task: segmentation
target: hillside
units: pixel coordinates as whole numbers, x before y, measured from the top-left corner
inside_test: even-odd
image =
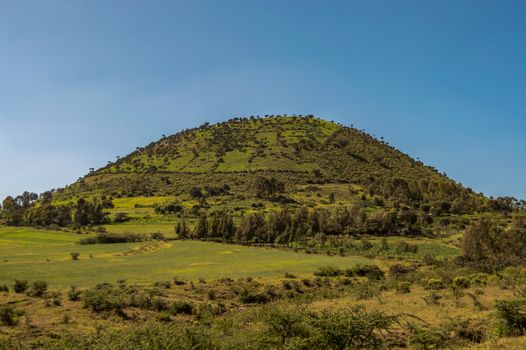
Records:
[[[217,186],[227,184],[232,192],[246,194],[250,191],[255,178],[259,176],[273,176],[284,182],[290,190],[296,185],[334,183],[353,184],[364,189],[366,194],[389,198],[393,197],[404,202],[453,201],[460,198],[466,201],[480,197],[429,167],[362,131],[313,117],[272,116],[264,118],[236,118],[214,125],[205,124],[197,128],[182,131],[174,135],[165,137],[144,147],[138,147],[135,151],[100,169],[91,172],[83,178],[57,193],[57,198],[69,198],[75,195],[100,194],[122,197],[180,195],[195,187]]]

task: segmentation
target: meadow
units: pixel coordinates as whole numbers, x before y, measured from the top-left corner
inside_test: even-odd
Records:
[[[331,265],[342,267],[371,263],[370,259],[358,257],[345,257],[298,253],[276,249],[228,245],[210,242],[188,241],[152,241],[137,243],[80,245],[76,243],[87,235],[69,232],[41,230],[26,228],[0,227],[0,261],[3,266],[0,275],[0,284],[12,285],[14,279],[45,280],[54,288],[66,288],[72,285],[87,287],[102,282],[114,282],[124,279],[130,283],[152,283],[177,277],[191,280],[204,279],[217,279],[225,277],[252,277],[273,278],[283,276],[286,272],[301,275],[310,274],[320,266]],[[79,261],[73,261],[71,257],[72,251],[80,254]]]

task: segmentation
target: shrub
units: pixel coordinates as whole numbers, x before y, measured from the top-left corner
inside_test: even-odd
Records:
[[[389,271],[390,269],[390,274],[396,277],[415,271],[417,269],[413,266],[409,266],[400,264],[395,264],[391,266],[390,265]]]
[[[180,314],[188,314],[188,315],[192,314],[193,310],[193,305],[185,301],[175,301],[169,309],[171,313],[175,315]]]
[[[52,292],[47,292],[44,294],[45,304],[47,307],[52,306],[58,306],[62,305],[61,294],[59,291],[50,291]]]
[[[185,285],[186,283],[185,281],[180,279],[176,277],[174,277],[173,282],[174,280],[174,284],[179,286],[181,285]]]
[[[352,290],[354,294],[358,300],[367,300],[380,295],[381,293],[380,289],[375,285],[367,283],[362,283],[354,285],[353,290]]]
[[[360,248],[362,251],[366,251],[372,248],[373,248],[373,244],[369,241],[366,239],[362,239],[360,242]]]
[[[103,288],[97,289],[90,289],[85,291],[83,297],[84,307],[90,309],[94,312],[99,313],[105,311],[110,311],[114,309],[119,310],[124,306],[122,299],[118,296],[112,294],[111,288]]]
[[[26,280],[21,280],[15,279],[14,290],[17,293],[23,293],[27,290],[29,286],[29,282]]]
[[[400,282],[396,284],[395,288],[397,293],[402,294],[407,294],[411,292],[411,283],[409,282]]]
[[[294,279],[298,277],[290,273],[286,272],[285,272],[284,276],[286,277],[284,278],[289,278]]]
[[[145,236],[133,233],[115,234],[117,233],[104,233],[98,234],[94,237],[88,237],[80,240],[79,244],[83,245],[96,244],[104,244],[125,243],[132,243],[141,242],[145,240]]]
[[[315,272],[314,273],[315,276],[324,277],[335,277],[339,276],[343,274],[342,270],[336,267],[332,266],[322,266]]]
[[[159,281],[155,282],[154,286],[159,287],[166,289],[169,289],[171,286],[171,281],[167,280],[168,281]]]
[[[353,350],[364,349],[379,349],[384,348],[384,343],[383,334],[389,334],[392,328],[398,321],[398,317],[394,316],[390,316],[378,311],[371,312],[367,312],[362,309],[357,309],[353,310],[340,310],[335,312],[325,311],[318,314],[311,314],[310,318],[310,322],[316,331],[313,336],[309,339],[307,348],[320,349],[349,349]]]
[[[418,245],[408,243],[405,241],[401,241],[397,243],[396,248],[395,250],[397,254],[410,253],[416,254],[418,251]]]
[[[501,322],[501,326],[499,332],[503,335],[521,335],[525,334],[526,328],[526,299],[522,298],[518,299],[500,300],[496,302],[497,315]]]
[[[162,241],[166,240],[166,238],[163,233],[160,232],[156,232],[151,234],[151,239],[155,240]]]
[[[76,286],[72,285],[69,290],[67,296],[68,294],[68,299],[71,301],[79,301],[81,298],[82,293]]]
[[[74,262],[75,261],[79,260],[80,253],[76,252],[69,253],[71,254],[71,258]]]
[[[416,347],[416,349],[426,350],[431,349],[443,349],[447,343],[450,339],[447,334],[445,330],[439,327],[420,327],[411,323],[409,326],[411,331],[411,334],[409,338],[409,342]]]
[[[0,292],[4,292],[8,293],[9,291],[9,287],[7,285],[4,285],[0,286]]]
[[[128,214],[123,212],[118,212],[120,213],[117,213],[113,221],[115,223],[123,223],[131,220]]]
[[[371,280],[380,280],[384,278],[385,276],[384,272],[377,266],[375,265],[356,265],[352,270],[354,274],[355,275],[361,277],[366,277]]]
[[[440,301],[442,298],[443,297],[439,294],[435,292],[433,292],[427,295],[428,296],[423,297],[423,299],[427,305],[432,306],[440,305]]]
[[[462,288],[464,289],[469,288],[471,283],[469,279],[465,277],[457,277],[453,278],[453,285],[457,287]]]
[[[37,280],[39,281],[34,281],[31,286],[29,293],[30,296],[39,297],[43,297],[46,292],[48,288],[48,286],[47,282],[42,280]]]
[[[314,283],[309,279],[302,279],[302,282],[305,287],[309,287],[309,288],[314,286]]]
[[[482,319],[468,319],[458,318],[450,321],[446,327],[449,333],[456,337],[460,339],[465,340],[476,343],[481,343],[488,331],[487,326],[487,322]]]
[[[244,288],[240,295],[240,301],[247,304],[251,303],[258,304],[262,304],[267,303],[271,301],[271,296],[267,293],[258,292],[250,291]]]
[[[430,290],[438,290],[443,289],[445,288],[445,284],[443,280],[441,279],[437,279],[429,278],[431,279],[427,279],[425,282],[424,288]]]
[[[17,322],[17,318],[18,314],[12,305],[4,305],[0,307],[0,321],[2,325],[7,326],[15,326]]]
[[[266,326],[266,335],[277,340],[280,348],[286,348],[286,344],[294,338],[301,337],[307,337],[309,333],[304,315],[302,313],[295,310],[289,310],[281,308],[273,307],[265,310],[264,319]]]

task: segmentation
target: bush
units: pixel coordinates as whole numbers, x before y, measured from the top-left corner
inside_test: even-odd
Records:
[[[79,260],[80,253],[76,252],[69,253],[71,254],[71,258],[74,262],[75,261]]]
[[[465,289],[470,287],[471,283],[469,279],[465,277],[456,277],[454,278],[453,279],[453,285],[457,287]]]
[[[244,303],[250,304],[251,303],[258,304],[262,304],[267,303],[271,301],[271,297],[272,296],[267,293],[250,291],[244,288],[240,295],[240,301]]]
[[[52,292],[47,292],[44,294],[45,304],[47,307],[52,306],[58,306],[62,305],[61,294],[59,291],[50,291]]]
[[[418,245],[408,243],[405,241],[401,241],[397,243],[396,248],[395,250],[397,254],[410,253],[416,254],[418,251]]]
[[[187,284],[186,283],[185,281],[180,279],[176,277],[174,277],[173,282],[174,280],[174,284],[179,286]]]
[[[444,289],[446,286],[443,280],[441,279],[435,279],[431,278],[426,280],[425,279],[425,283],[424,288],[430,290],[437,290]]]
[[[378,311],[371,312],[367,312],[361,309],[355,310],[340,310],[335,312],[325,311],[318,314],[311,314],[310,321],[315,330],[314,335],[309,339],[307,348],[318,349],[349,349],[353,350],[364,349],[379,349],[384,348],[383,334],[389,334],[392,328],[398,321],[397,316],[390,316]]]
[[[488,332],[487,326],[487,322],[482,319],[465,319],[462,318],[458,319],[453,319],[447,326],[448,331],[457,338],[471,342],[476,343],[481,343],[485,336]]]
[[[442,298],[443,297],[439,294],[435,292],[431,292],[430,294],[426,295],[423,299],[427,305],[431,306],[435,306],[440,305],[440,301]]]
[[[375,265],[356,265],[352,270],[353,274],[360,277],[366,277],[371,280],[380,280],[384,278],[385,276],[384,272],[377,266]]]
[[[175,315],[180,314],[184,314],[191,315],[194,309],[193,305],[188,302],[184,301],[175,301],[169,309],[171,313]]]
[[[4,292],[8,293],[9,291],[9,287],[7,285],[4,285],[0,286],[0,292]]]
[[[130,221],[130,218],[128,214],[123,212],[118,212],[120,213],[117,213],[113,221],[115,223],[122,223]]]
[[[418,349],[424,350],[433,349],[443,349],[447,343],[450,339],[444,329],[436,327],[421,327],[411,324],[410,326],[411,334],[409,338],[410,344],[414,345]]]
[[[72,285],[70,288],[70,290],[68,292],[68,299],[71,301],[79,301],[81,298],[82,293],[76,286]]]
[[[405,274],[415,271],[417,269],[413,266],[409,266],[400,264],[395,264],[391,266],[390,265],[389,271],[390,269],[390,274],[393,276],[398,277]]]
[[[145,241],[146,236],[133,233],[115,234],[117,233],[102,233],[104,234],[99,234],[95,237],[88,237],[80,240],[79,244],[83,245],[96,244],[104,244],[125,243],[133,243]]]
[[[356,284],[353,288],[353,292],[357,299],[360,300],[367,300],[372,298],[381,294],[381,290],[376,285],[368,283],[359,283],[361,284]]]
[[[42,280],[38,280],[33,282],[30,290],[29,293],[30,296],[39,297],[43,297],[45,294],[48,288],[48,286],[47,282]]]
[[[15,326],[17,322],[17,318],[18,314],[12,305],[4,305],[0,307],[0,321],[2,325],[7,326]]]
[[[500,300],[496,302],[497,315],[501,322],[501,326],[499,330],[501,334],[506,336],[515,335],[521,335],[525,334],[526,328],[526,299],[522,298],[518,299]]]
[[[159,232],[156,232],[151,234],[151,239],[161,241],[165,241],[166,239],[166,238],[163,233]]]
[[[324,277],[335,277],[339,276],[343,274],[342,270],[336,267],[332,266],[322,266],[315,272],[314,273],[315,276]]]
[[[26,280],[21,280],[15,279],[14,290],[17,293],[23,293],[27,290],[29,286],[29,282]]]
[[[397,293],[402,294],[407,294],[411,292],[411,283],[409,282],[400,282],[396,284],[395,288]]]

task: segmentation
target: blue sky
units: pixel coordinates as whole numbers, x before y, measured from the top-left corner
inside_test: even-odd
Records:
[[[468,186],[489,195],[512,195],[526,199],[526,1],[442,0],[389,1],[229,0],[156,1],[0,0],[0,179],[0,197],[26,190],[39,191],[64,186],[87,172],[88,168],[102,165],[160,137],[198,124],[224,120],[234,116],[274,114],[310,114],[363,128]]]

